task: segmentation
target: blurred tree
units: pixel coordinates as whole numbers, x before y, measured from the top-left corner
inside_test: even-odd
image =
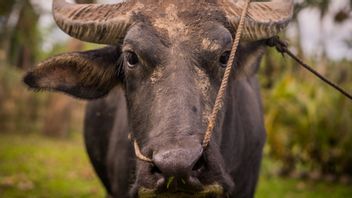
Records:
[[[3,66],[3,62],[5,62],[6,53],[5,55],[5,53],[6,51],[4,47],[4,42],[7,40],[5,36],[6,34],[7,26],[9,17],[14,5],[15,5],[15,1],[12,1],[8,2],[5,0],[0,0],[0,62]]]
[[[11,65],[15,65],[20,68],[25,69],[32,67],[36,60],[36,57],[39,52],[40,40],[38,29],[38,25],[39,15],[34,9],[34,8],[29,0],[23,0],[22,8],[19,13],[18,21],[13,31],[10,36],[10,44],[9,49],[10,57],[9,55]]]
[[[39,33],[37,25],[38,24],[39,14],[35,10],[30,0],[13,1],[8,1],[0,0],[0,21],[1,19],[0,42],[1,47],[6,53],[6,60],[10,65],[14,65],[20,68],[28,68],[32,66],[36,59],[38,52],[40,44]]]
[[[304,2],[302,6],[305,7],[314,7],[319,8],[320,12],[320,16],[321,18],[324,17],[328,10],[331,0],[308,0],[304,1]]]
[[[15,4],[15,1],[12,1],[0,0],[0,46],[1,46],[4,40],[4,37],[6,28],[5,28],[8,22],[9,17],[11,12],[12,11]]]

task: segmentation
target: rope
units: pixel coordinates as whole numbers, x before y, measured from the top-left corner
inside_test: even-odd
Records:
[[[204,137],[202,145],[204,149],[209,145],[215,125],[218,114],[221,109],[222,109],[223,103],[225,96],[225,92],[228,86],[229,77],[231,73],[232,67],[238,47],[242,33],[244,29],[244,24],[245,20],[244,19],[248,11],[249,5],[251,1],[252,0],[246,0],[245,6],[242,12],[240,20],[231,52],[224,74],[223,78],[213,109],[208,121],[208,126],[206,131]],[[139,160],[151,163],[154,161],[144,155],[143,155],[138,144],[136,140],[135,139],[133,140],[135,153],[136,156]],[[129,137],[132,141],[131,133]]]
[[[216,122],[217,117],[219,112],[222,108],[225,96],[225,92],[228,86],[229,77],[231,73],[232,67],[238,47],[239,43],[244,27],[245,17],[248,11],[249,5],[251,0],[246,0],[245,6],[242,12],[239,25],[235,36],[235,40],[233,44],[231,52],[223,78],[213,109],[208,121],[208,126],[204,136],[203,143],[203,148],[205,148],[209,145],[212,135]]]
[[[142,161],[143,161],[147,162],[152,163],[152,159],[149,158],[143,155],[139,146],[135,138],[133,138],[131,133],[128,134],[128,138],[131,142],[133,139],[134,151],[135,149],[135,154],[137,158],[138,159]]]
[[[136,140],[134,140],[134,148],[136,157],[141,160],[147,162],[152,163],[153,161],[153,160],[143,155],[140,149]]]
[[[350,94],[338,85],[334,83],[320,74],[319,72],[313,69],[313,68],[306,64],[299,58],[292,53],[288,48],[288,44],[280,39],[278,36],[276,36],[269,39],[268,38],[267,45],[271,47],[275,47],[280,53],[284,54],[286,53],[298,63],[306,69],[312,73],[324,82],[331,86],[332,87],[337,90],[345,96],[351,100],[352,100],[352,95]]]

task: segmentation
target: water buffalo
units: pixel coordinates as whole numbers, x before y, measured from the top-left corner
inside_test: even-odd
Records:
[[[209,146],[203,150],[202,142],[211,110],[222,78],[244,3],[243,0],[134,0],[113,4],[71,4],[61,0],[53,0],[53,13],[57,24],[63,31],[80,40],[108,45],[102,49],[62,54],[48,59],[26,74],[24,82],[33,89],[61,91],[78,98],[90,100],[86,109],[84,132],[86,147],[91,161],[107,192],[109,197],[142,197],[145,188],[153,193],[148,197],[159,197],[168,193],[169,197],[196,197],[198,193],[203,192],[203,197],[254,197],[265,138],[265,132],[260,95],[256,75],[261,57],[265,49],[265,41],[284,29],[292,17],[293,7],[293,0],[277,0],[251,3],[247,15],[242,39],[234,65],[235,71],[231,75],[223,108],[220,114]],[[152,163],[136,159],[134,149],[128,137],[129,132],[138,143],[144,155],[152,159]],[[220,187],[222,193],[218,193],[207,188],[213,186]]]

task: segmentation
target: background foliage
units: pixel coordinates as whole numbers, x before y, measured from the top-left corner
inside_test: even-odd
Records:
[[[349,100],[320,81],[294,63],[292,63],[290,59],[277,59],[278,65],[274,66],[274,70],[278,71],[282,65],[286,65],[284,71],[273,74],[272,78],[276,80],[263,90],[266,126],[268,134],[268,142],[267,153],[281,163],[281,173],[288,174],[298,171],[308,174],[312,177],[316,177],[326,175],[340,176],[345,174],[352,175],[352,157],[351,153],[352,143],[352,104]],[[342,86],[348,88],[352,87],[352,70],[351,63],[347,61],[329,62],[323,67],[318,69],[322,73],[337,82]],[[269,83],[266,75],[262,75],[261,79],[264,85]],[[317,62],[311,60],[311,65],[317,65]]]

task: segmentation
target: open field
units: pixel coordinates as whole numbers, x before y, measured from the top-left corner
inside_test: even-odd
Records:
[[[104,192],[93,172],[91,168],[80,137],[76,137],[66,140],[61,140],[46,138],[34,135],[0,135],[0,198],[90,198],[95,198],[104,197]],[[274,177],[264,176],[269,174],[262,174],[256,198],[307,198],[315,197],[323,198],[325,197],[344,198],[352,196],[352,187],[331,183],[327,183],[321,182],[317,183],[307,182],[297,180]],[[264,163],[263,172],[266,172],[270,163]]]
[[[84,147],[82,142],[78,137],[70,140],[61,140],[44,138],[40,136],[12,135],[2,135],[0,138],[0,198],[59,198],[80,197],[84,198],[93,197],[103,197],[103,191],[91,168],[87,157],[84,151]]]

